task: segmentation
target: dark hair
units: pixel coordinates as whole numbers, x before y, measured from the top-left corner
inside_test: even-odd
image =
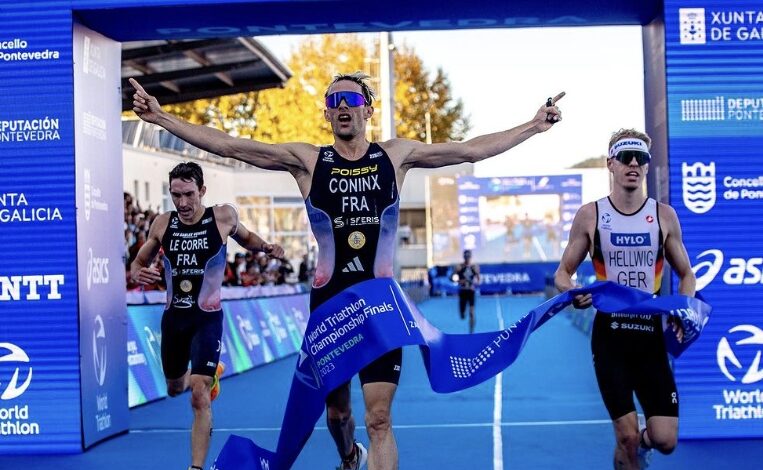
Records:
[[[203,172],[201,167],[197,164],[193,162],[184,162],[175,166],[169,173],[169,180],[170,184],[174,179],[181,179],[187,181],[195,181],[200,190],[204,184]]]
[[[343,73],[337,74],[329,85],[323,97],[328,97],[328,89],[333,85],[340,81],[352,81],[360,86],[367,105],[371,106],[375,97],[375,91],[369,86],[368,81],[371,77],[363,72],[358,71],[350,74]]]
[[[464,250],[463,254],[464,258],[473,256],[471,250]]]

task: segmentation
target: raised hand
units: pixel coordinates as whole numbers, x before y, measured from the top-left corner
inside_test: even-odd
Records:
[[[136,91],[133,96],[133,110],[140,119],[150,123],[156,123],[158,120],[161,107],[156,98],[148,94],[142,86],[134,79],[130,77],[129,81]]]
[[[543,132],[549,129],[556,123],[562,120],[561,111],[556,105],[557,102],[567,94],[564,91],[552,98],[549,98],[547,102],[539,109],[534,118],[537,128],[542,132]]]

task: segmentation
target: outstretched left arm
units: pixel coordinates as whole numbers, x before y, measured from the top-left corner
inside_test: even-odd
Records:
[[[566,94],[562,92],[540,107],[533,119],[530,121],[505,131],[479,136],[464,142],[456,142],[428,144],[406,139],[395,139],[387,143],[390,155],[400,155],[399,166],[413,168],[435,168],[467,162],[477,162],[502,153],[523,142],[534,135],[548,130],[557,122],[561,120],[561,112],[555,103]]]

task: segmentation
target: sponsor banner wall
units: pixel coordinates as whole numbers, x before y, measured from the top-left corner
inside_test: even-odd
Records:
[[[298,350],[301,344],[309,313],[308,294],[289,296],[223,301],[223,337],[221,347],[221,359],[226,365],[225,376],[233,375],[293,354]],[[161,319],[164,309],[163,305],[128,306],[127,358],[129,381],[129,406],[133,407],[166,396],[166,386],[161,364]]]
[[[70,10],[61,8],[66,2],[39,2],[24,4],[4,2],[0,12],[0,454],[81,452],[79,352],[75,222],[75,183],[73,136],[72,27]]]
[[[676,364],[676,376],[681,396],[681,436],[695,438],[763,436],[763,286],[763,97],[763,9],[759,1],[745,0],[731,2],[717,1],[666,1],[665,5],[671,201],[682,223],[684,240],[697,277],[697,287],[714,308],[713,316],[700,339]]]
[[[121,145],[120,44],[79,25],[74,24],[74,82],[76,89],[88,91],[76,94],[74,104],[77,212],[77,232],[79,287],[81,389],[83,442],[84,447],[128,429],[129,411],[127,403],[127,353],[124,347],[126,334],[125,284],[123,270],[124,241],[122,236],[124,219],[121,166]]]

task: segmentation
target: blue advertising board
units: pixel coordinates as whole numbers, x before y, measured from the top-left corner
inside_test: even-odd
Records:
[[[669,1],[665,2],[667,92],[669,134],[670,200],[682,223],[684,240],[697,277],[697,287],[714,308],[712,320],[695,346],[676,362],[676,377],[681,395],[681,437],[690,438],[763,436],[763,370],[760,361],[763,350],[763,222],[763,72],[763,15],[760,2],[755,0],[723,1]]]
[[[129,414],[127,390],[126,328],[125,285],[123,271],[124,240],[118,234],[122,234],[124,218],[121,163],[122,157],[120,112],[121,107],[120,82],[121,44],[75,23],[73,46],[74,85],[89,92],[76,94],[74,102],[78,256],[81,383],[82,428],[83,446],[87,447],[105,438],[128,429]]]
[[[0,454],[81,452],[79,346],[75,221],[75,186],[73,129],[72,24],[70,11],[46,5],[31,4],[11,10],[4,5],[0,10]]]
[[[223,335],[220,360],[226,364],[225,376],[234,375],[294,354],[300,347],[307,322],[309,309],[307,293],[295,295],[223,301]],[[128,307],[127,356],[129,383],[129,406],[133,407],[167,396],[165,380],[161,363],[161,319],[165,306],[161,304],[133,305]]]

